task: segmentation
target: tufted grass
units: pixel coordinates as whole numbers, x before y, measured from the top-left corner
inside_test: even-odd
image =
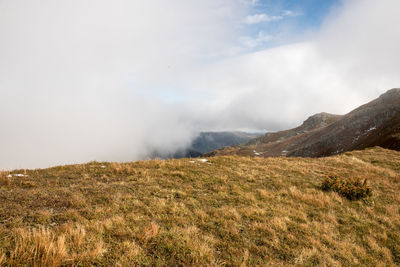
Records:
[[[131,163],[92,162],[79,165],[60,166],[48,169],[4,171],[0,173],[0,266],[57,266],[64,265],[87,266],[180,266],[280,266],[284,265],[307,266],[395,266],[400,264],[400,153],[379,148],[374,148],[325,158],[256,158],[232,156],[208,158],[208,162],[201,162],[194,159],[140,161]],[[322,181],[329,176],[359,179],[368,179],[368,184],[372,189],[372,195],[361,200],[351,201],[333,191],[326,192],[321,190]]]

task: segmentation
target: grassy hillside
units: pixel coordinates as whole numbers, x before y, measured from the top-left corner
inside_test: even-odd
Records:
[[[315,265],[341,266],[357,265],[400,265],[400,153],[379,148],[362,150],[327,158],[253,158],[233,156],[209,158],[208,162],[186,159],[162,161],[158,160],[129,163],[101,163],[93,162],[82,165],[63,166],[40,170],[19,170],[0,173],[0,265],[18,266],[24,263],[30,265],[96,265],[100,266],[121,265],[207,265],[216,266],[293,265],[306,266]],[[372,189],[372,196],[358,201],[351,201],[333,192],[326,192],[319,189],[323,179],[328,175],[367,179]]]

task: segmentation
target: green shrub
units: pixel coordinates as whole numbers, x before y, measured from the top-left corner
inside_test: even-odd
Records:
[[[363,181],[360,179],[349,178],[327,177],[322,184],[322,190],[327,191],[334,191],[347,198],[350,200],[357,200],[371,195],[372,191],[371,187],[367,183],[367,178]]]

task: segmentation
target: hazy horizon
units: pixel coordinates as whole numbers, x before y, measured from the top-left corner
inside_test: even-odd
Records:
[[[0,0],[0,126],[0,169],[33,168],[91,161],[133,161],[145,157],[155,150],[170,153],[189,144],[197,132],[204,131],[242,130],[249,131],[276,131],[298,126],[309,116],[321,112],[343,114],[377,97],[389,89],[400,86],[400,54],[399,1],[395,0],[328,0],[323,2],[315,0],[210,0],[196,1],[80,0],[56,1]]]

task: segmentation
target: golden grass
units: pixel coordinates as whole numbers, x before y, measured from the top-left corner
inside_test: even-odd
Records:
[[[16,229],[15,234],[15,247],[10,256],[10,265],[17,266],[27,262],[31,262],[40,266],[59,266],[67,256],[65,244],[65,235],[60,235],[56,236],[54,232],[44,228],[39,228],[30,230],[22,229]]]
[[[40,170],[18,170],[0,173],[0,266],[58,266],[62,265],[87,266],[177,266],[280,266],[284,265],[305,266],[393,266],[400,265],[400,153],[379,148],[374,148],[321,159],[297,158],[254,158],[233,156],[209,158],[208,163],[196,162],[191,164],[190,159],[141,161],[130,163],[105,163],[92,162],[80,165],[62,166]],[[321,182],[329,175],[359,179],[368,179],[373,195],[358,201],[350,201],[334,192],[320,191]],[[25,174],[18,177],[12,174]]]

